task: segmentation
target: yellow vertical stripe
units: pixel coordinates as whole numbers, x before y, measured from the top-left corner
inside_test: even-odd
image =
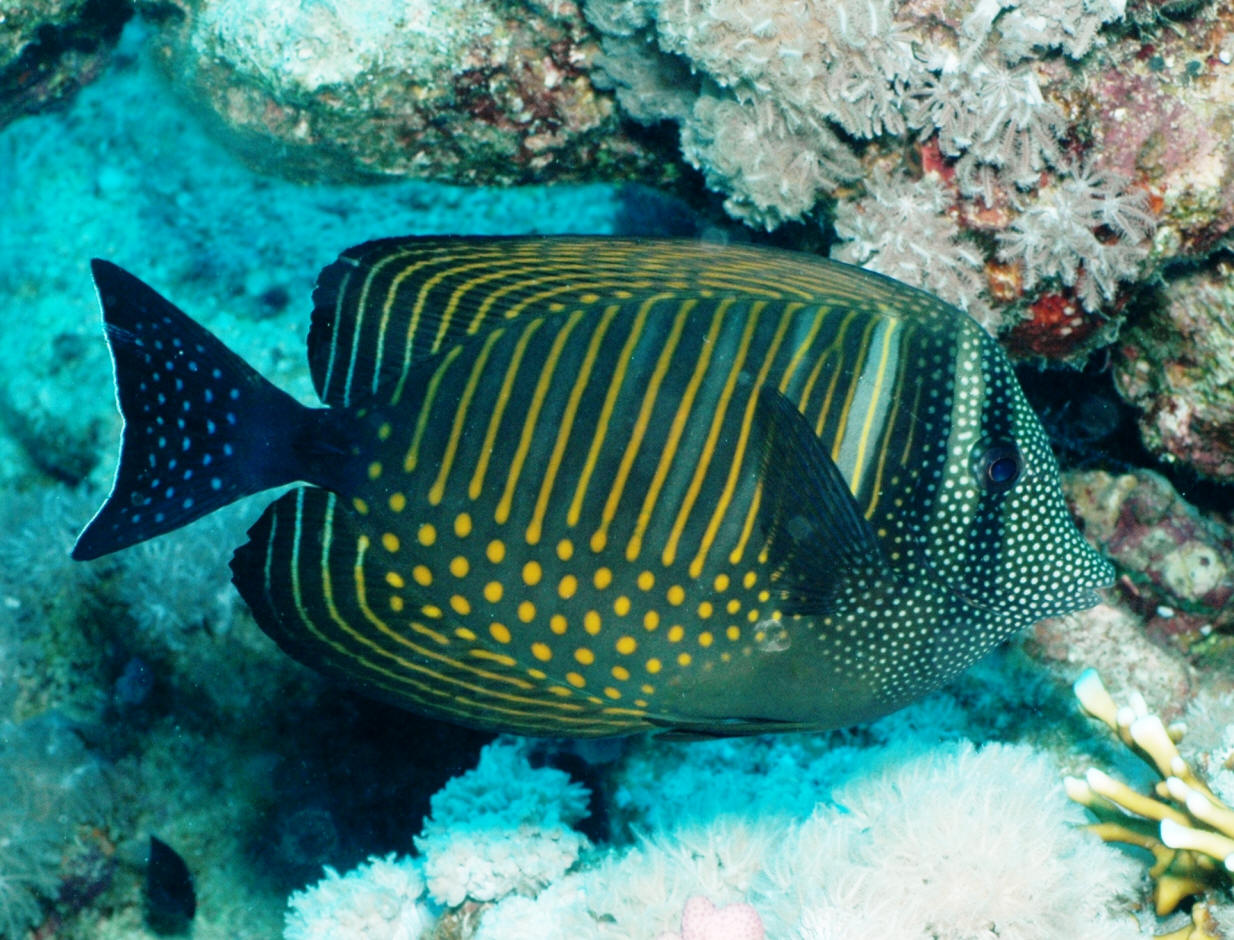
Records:
[[[779,321],[749,394],[739,427],[738,439],[730,460],[729,471],[719,498],[700,542],[698,550],[689,567],[691,577],[699,578],[706,558],[724,517],[731,503],[744,458],[760,389],[766,380],[793,316],[785,311],[780,316]]]
[[[698,390],[708,370],[715,345],[725,314],[734,302],[732,298],[726,298],[717,305],[713,313],[710,326],[701,346],[694,370],[680,400],[650,485],[642,503],[633,533],[626,546],[625,557],[630,561],[636,560],[641,551],[642,541],[665,480],[675,458],[677,450]]]
[[[566,341],[581,318],[581,311],[575,311],[560,328],[552,343],[545,362],[541,369],[525,418],[521,434],[508,473],[505,487],[495,512],[495,520],[503,525],[508,519],[513,498],[532,440],[537,428],[539,417]]]
[[[411,443],[405,457],[403,467],[404,471],[409,473],[415,469],[419,458],[419,450],[435,401],[440,384],[449,368],[462,351],[463,346],[455,346],[447,354],[434,372],[429,382],[424,399],[420,407]]]
[[[381,318],[376,339],[373,377],[370,392],[376,393],[381,374],[389,323],[401,283],[433,263],[439,263],[439,259],[433,258],[405,265],[393,279],[381,306]],[[392,400],[395,404],[400,399],[405,377],[409,371],[411,342],[417,332],[421,307],[416,307],[413,312],[405,332],[405,344],[399,382]],[[385,261],[395,259],[404,260],[401,253],[393,256],[374,266],[365,282],[362,294],[356,308],[358,312],[366,309],[370,284],[385,265]]]
[[[585,462],[572,500],[567,513],[567,524],[572,527],[577,524],[583,500],[594,471],[600,449],[603,445],[616,400],[625,376],[632,354],[645,326],[646,312],[645,307],[634,319],[626,339],[618,355],[616,366],[602,405]]]
[[[543,522],[549,500],[567,443],[573,427],[581,397],[590,379],[601,344],[615,315],[620,308],[614,305],[606,308],[593,331],[577,377],[569,395],[555,442],[547,466],[526,535],[527,544],[537,544],[541,538]],[[581,316],[582,312],[578,311],[575,316]]]
[[[602,510],[600,526],[592,539],[603,546],[607,541],[608,528],[614,517],[632,466],[643,440],[661,385],[671,363],[689,314],[697,304],[696,300],[691,299],[683,302],[674,317],[670,332],[660,353],[644,394],[635,422],[621,458],[617,472]],[[660,295],[646,300],[640,309],[640,315],[646,315],[657,302],[664,299],[671,299],[671,295]]]
[[[495,329],[486,338],[474,361],[453,419],[451,430],[444,453],[441,459],[437,476],[429,491],[428,498],[430,505],[437,506],[441,501],[447,480],[453,466],[462,432],[475,391],[489,358],[493,346],[503,333],[503,329]]]
[[[750,343],[761,312],[767,306],[765,301],[757,301],[752,304],[727,377],[715,410],[709,430],[681,507],[669,533],[662,555],[663,564],[668,567],[674,563],[680,539],[698,496],[705,476],[715,455],[715,448],[733,391],[749,351]]]
[[[868,405],[858,440],[857,453],[852,474],[852,489],[858,489],[863,478],[867,450],[874,417],[877,410],[885,380],[892,342],[898,324],[896,320],[889,319],[886,325],[878,364],[873,379],[873,386],[868,397]]]
[[[870,489],[870,502],[865,511],[865,518],[872,519],[882,494],[885,465],[893,434],[898,420],[904,372],[905,356],[900,355],[898,373],[897,393],[892,395],[890,412],[884,423],[879,448],[875,476]]]
[[[538,318],[529,321],[518,341],[506,370],[501,387],[493,406],[493,410],[474,473],[469,484],[469,498],[475,500],[479,497],[492,453],[497,433],[510,398],[510,392],[521,364],[527,345],[534,334],[543,323],[543,319]]]
[[[811,317],[809,329],[806,336],[798,346],[785,369],[778,386],[780,393],[787,393],[793,378],[800,364],[811,351],[827,315],[826,308],[816,308]],[[743,556],[754,528],[762,498],[762,486],[761,479],[755,489],[744,519],[738,539],[728,557],[729,563],[735,565],[739,563]],[[795,303],[788,306],[787,312],[794,313],[805,305]]]
[[[859,345],[854,355],[850,377],[845,393],[844,400],[838,413],[838,421],[832,442],[831,455],[833,461],[839,461],[843,441],[849,420],[852,401],[861,380],[863,368],[868,358],[871,335],[878,323],[871,317],[864,327]],[[824,415],[829,411],[832,397],[841,370],[837,369],[833,378],[824,407]]]

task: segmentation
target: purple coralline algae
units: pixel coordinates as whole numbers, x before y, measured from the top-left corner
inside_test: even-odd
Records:
[[[259,168],[302,180],[410,177],[460,183],[509,184],[568,179],[656,178],[664,163],[624,133],[610,94],[595,89],[588,70],[598,50],[573,2],[520,4],[503,0],[449,0],[397,3],[390,0],[303,4],[286,0],[172,0],[181,17],[165,23],[158,40],[169,75],[226,131],[222,136]]]
[[[1166,459],[1183,462],[1210,479],[1234,483],[1234,262],[1226,257],[1203,269],[1173,279],[1163,293],[1163,302],[1124,332],[1119,341],[1114,376],[1125,399],[1142,409],[1139,425],[1146,446]]]
[[[1227,520],[1201,512],[1186,502],[1164,478],[1148,470],[1118,475],[1096,470],[1072,475],[1067,489],[1084,521],[1085,533],[1121,571],[1115,593],[1145,624],[1146,633],[1185,652],[1210,635],[1234,628],[1234,533]]]

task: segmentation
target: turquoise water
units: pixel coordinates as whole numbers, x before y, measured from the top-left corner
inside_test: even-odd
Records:
[[[1140,864],[1075,827],[1085,816],[1064,798],[1059,780],[1095,761],[1144,786],[1153,776],[1078,714],[1065,683],[1041,667],[1041,658],[1065,661],[1058,674],[1079,673],[1079,658],[1030,648],[1068,634],[1065,626],[1004,647],[923,701],[857,730],[686,743],[640,738],[596,743],[504,738],[423,719],[344,690],[289,659],[259,629],[231,586],[228,561],[269,498],[245,499],[191,526],[93,563],[72,563],[67,552],[110,488],[121,429],[88,261],[108,258],[155,286],[301,403],[314,403],[304,350],[313,279],[343,249],[371,238],[408,234],[655,233],[681,230],[681,208],[671,199],[604,185],[482,189],[404,182],[369,186],[301,185],[254,173],[211,137],[151,63],[145,25],[130,24],[106,73],[63,107],[0,129],[0,804],[0,937],[138,938],[178,932],[198,938],[333,937],[720,937],[745,917],[771,937],[1065,937],[1084,922],[1093,938],[1141,936],[1131,914],[1140,900]],[[176,924],[184,887],[149,888],[149,837],[166,842],[188,865],[196,904],[191,920]],[[1228,699],[1210,700],[1194,722],[1211,755],[1220,753]],[[1097,642],[1116,647],[1127,626],[1112,615]]]

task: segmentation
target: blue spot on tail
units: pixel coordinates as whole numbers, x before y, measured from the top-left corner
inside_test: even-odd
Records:
[[[91,265],[103,309],[106,334],[113,357],[117,399],[125,423],[116,480],[109,498],[80,536],[72,553],[76,559],[94,558],[180,527],[245,495],[301,478],[291,441],[300,421],[312,413],[261,377],[214,336],[140,280],[113,264],[95,259]],[[175,471],[181,477],[178,486],[164,486],[163,480]],[[165,429],[175,428],[172,448]]]

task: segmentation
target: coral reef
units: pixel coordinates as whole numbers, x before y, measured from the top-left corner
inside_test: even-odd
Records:
[[[21,115],[42,110],[73,95],[82,87],[97,78],[110,60],[110,54],[125,22],[132,14],[128,3],[99,3],[86,0],[6,0],[0,3],[0,128]]]
[[[1168,459],[1181,461],[1212,479],[1234,483],[1234,260],[1222,253],[1206,266],[1171,279],[1160,303],[1119,336],[1115,374],[1119,389],[1128,400],[1142,409],[1140,427],[1146,447]]]
[[[1201,780],[1176,747],[1186,733],[1183,724],[1166,727],[1157,715],[1149,713],[1142,697],[1133,694],[1128,705],[1118,707],[1094,670],[1086,670],[1075,684],[1074,691],[1084,712],[1106,725],[1135,756],[1139,758],[1160,777],[1147,796],[1099,770],[1090,767],[1083,779],[1068,777],[1065,781],[1068,797],[1088,809],[1099,821],[1086,827],[1105,841],[1137,846],[1150,852],[1154,862],[1149,873],[1154,883],[1154,899],[1157,915],[1171,914],[1187,897],[1229,887],[1234,864],[1234,811]],[[1229,744],[1223,741],[1223,751],[1229,756]]]
[[[93,837],[91,827],[102,824],[110,811],[111,787],[104,765],[87,749],[69,722],[53,711],[19,722],[0,719],[0,810],[0,937],[20,938],[45,922],[59,899],[66,908],[85,899],[80,896],[87,889],[84,881],[91,877],[104,881],[110,877],[110,861],[102,856],[110,847],[105,839]]]
[[[1201,513],[1185,501],[1163,477],[1148,470],[1116,475],[1097,470],[1073,475],[1068,488],[1085,523],[1085,533],[1118,567],[1122,575],[1117,589],[1137,615],[1144,619],[1147,634],[1175,645],[1185,652],[1212,633],[1228,632],[1234,622],[1234,533],[1227,522],[1212,514]]]
[[[423,935],[435,922],[435,914],[422,899],[425,889],[420,865],[416,860],[391,855],[381,858],[372,858],[344,876],[327,866],[324,877],[317,883],[291,896],[283,935],[286,940],[340,940],[347,937],[356,940],[415,940]]]
[[[593,0],[584,11],[603,38],[605,69],[627,114],[639,121],[673,120],[680,126],[682,154],[724,198],[727,211],[750,224],[771,229],[790,219],[833,217],[837,257],[872,267],[959,303],[1022,355],[1072,359],[1113,337],[1128,283],[1141,279],[1163,258],[1209,250],[1234,223],[1234,143],[1215,130],[1234,116],[1234,50],[1228,5],[1193,7],[1167,24],[1149,7],[1101,2],[931,4],[885,0],[797,6],[723,0],[692,4],[676,0]]]
[[[597,50],[574,3],[524,4],[506,0],[461,0],[408,4],[386,0],[307,4],[286,0],[174,0],[179,17],[167,20],[158,40],[169,72],[222,126],[225,138],[258,167],[302,180],[404,176],[461,183],[518,183],[566,179],[661,178],[665,162],[623,132],[610,96],[594,87],[587,72]]]
[[[1209,251],[1230,232],[1230,4],[886,2],[797,6],[733,0],[591,0],[588,28],[571,2],[461,4],[407,5],[395,48],[380,3],[259,3],[271,25],[294,13],[301,46],[276,33],[259,43],[239,25],[239,2],[141,2],[149,18],[128,27],[105,74],[58,110],[0,128],[0,255],[0,306],[9,313],[0,352],[0,722],[0,935],[106,940],[149,938],[140,892],[151,833],[180,852],[197,888],[197,940],[367,936],[518,938],[676,936],[759,925],[767,937],[1132,937],[1141,929],[1179,929],[1184,916],[1152,921],[1138,864],[1069,825],[1081,816],[1053,784],[1082,759],[1147,793],[1160,773],[1085,739],[1060,690],[1091,662],[1120,698],[1140,684],[1152,709],[1188,720],[1178,753],[1218,801],[1234,806],[1230,639],[1234,560],[1229,513],[1196,510],[1158,476],[1139,470],[1070,474],[1067,486],[1088,533],[1120,566],[1120,583],[1094,611],[1044,623],[928,700],[867,727],[832,734],[699,742],[629,741],[599,750],[503,741],[476,755],[488,738],[361,701],[293,665],[259,633],[227,584],[226,557],[255,513],[250,506],[93,567],[70,563],[65,552],[109,484],[117,426],[85,259],[112,256],[170,292],[266,372],[307,400],[304,339],[311,278],[338,247],[397,232],[647,231],[659,207],[644,196],[602,187],[475,190],[419,185],[306,187],[252,174],[216,145],[156,78],[155,54],[178,88],[198,88],[292,175],[422,173],[413,154],[431,150],[443,173],[466,176],[466,159],[498,179],[602,174],[662,174],[593,87],[591,27],[604,35],[603,68],[626,117],[679,124],[683,149],[738,217],[799,245],[837,235],[835,254],[921,284],[962,304],[1023,354],[1073,358],[1117,331],[1129,285],[1169,258]],[[1221,255],[1201,270],[1166,273],[1162,308],[1138,311],[1114,359],[1124,393],[1144,408],[1148,444],[1219,480],[1228,479],[1230,263]],[[1234,932],[1229,902],[1213,892],[1193,905],[1192,938]],[[481,64],[448,58],[476,33],[436,28],[464,13],[495,38]],[[25,37],[43,2],[1,6],[0,38]],[[63,67],[89,78],[107,53],[65,45]],[[1214,828],[1168,792],[1155,796],[1197,833]],[[409,87],[429,111],[381,111]],[[432,115],[421,137],[397,138],[399,128]],[[58,6],[123,14],[123,2]],[[417,15],[439,45],[418,47]],[[29,87],[40,104],[60,79]]]

